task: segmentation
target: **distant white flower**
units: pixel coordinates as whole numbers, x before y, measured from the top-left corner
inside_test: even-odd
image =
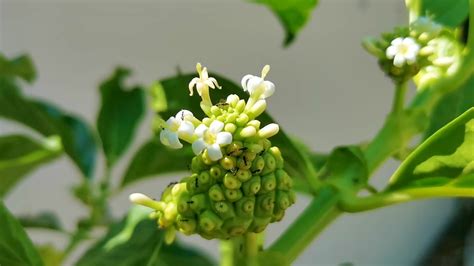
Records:
[[[388,59],[393,59],[393,64],[398,67],[402,67],[405,63],[409,64],[413,64],[416,60],[416,58],[420,49],[420,45],[416,43],[414,39],[410,37],[404,38],[400,37],[395,39],[391,42],[391,46],[388,47],[386,51],[386,55]]]
[[[209,127],[203,124],[199,125],[194,132],[198,139],[192,143],[192,149],[196,155],[200,154],[206,148],[209,156],[212,161],[217,161],[223,157],[221,150],[221,146],[229,144],[232,142],[232,137],[231,133],[227,132],[222,132],[224,127],[224,123],[220,121],[216,120],[211,123]]]
[[[275,91],[275,86],[272,82],[263,80],[266,76],[270,69],[270,65],[265,65],[262,70],[261,77],[254,76],[249,74],[244,76],[241,81],[242,86],[244,91],[248,91],[251,97],[253,96],[259,99],[269,98]]]
[[[183,147],[182,143],[180,142],[179,138],[188,139],[192,138],[194,131],[194,126],[190,120],[194,117],[191,111],[186,110],[182,110],[177,113],[175,117],[170,117],[166,122],[166,126],[160,133],[160,141],[165,145],[171,148],[175,149],[179,149]]]
[[[221,89],[216,79],[208,76],[208,72],[206,67],[203,68],[200,63],[197,63],[196,68],[197,71],[199,75],[199,77],[193,78],[189,84],[190,97],[191,95],[192,97],[194,88],[195,86],[198,93],[202,98],[205,103],[210,104],[209,87],[213,89],[217,88]]]

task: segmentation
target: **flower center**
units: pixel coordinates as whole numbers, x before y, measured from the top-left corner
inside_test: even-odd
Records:
[[[206,130],[203,135],[203,139],[206,143],[210,145],[210,144],[214,144],[216,140],[216,135],[211,132],[208,130]]]

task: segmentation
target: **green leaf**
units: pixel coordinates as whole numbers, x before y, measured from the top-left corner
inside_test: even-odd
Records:
[[[14,78],[18,77],[30,83],[35,80],[36,76],[36,72],[35,68],[31,59],[28,55],[21,55],[17,57],[10,60],[5,57],[0,52],[0,76],[10,78]]]
[[[18,219],[22,226],[26,228],[34,228],[47,229],[59,231],[62,231],[63,229],[59,219],[56,215],[55,213],[46,211],[34,215],[30,215],[18,216]]]
[[[122,187],[123,187],[141,179],[171,172],[188,170],[191,159],[194,155],[190,146],[178,151],[170,149],[161,144],[159,140],[155,138],[145,143],[136,153],[128,167],[122,182]]]
[[[9,135],[7,136],[0,136],[0,198],[3,198],[20,180],[39,166],[56,158],[61,154],[61,145],[59,140],[55,135],[40,143],[26,136],[20,135]]]
[[[472,108],[436,132],[411,153],[390,179],[390,190],[392,190],[404,187],[413,182],[428,178],[448,178],[453,179],[461,176],[465,174],[464,170],[474,159],[474,108]]]
[[[60,136],[63,147],[65,151],[75,163],[86,177],[92,177],[95,164],[96,150],[96,143],[92,132],[88,125],[80,119],[66,113],[54,105],[41,101],[29,99],[23,96],[17,87],[12,83],[0,78],[0,117],[16,121],[37,131],[45,136],[49,136],[56,135]]]
[[[24,265],[41,266],[43,263],[38,253],[35,249],[32,243],[18,221],[13,216],[7,209],[1,201],[0,204],[0,265],[19,266]]]
[[[210,261],[195,251],[180,246],[179,244],[175,243],[170,246],[163,245],[164,235],[164,231],[158,230],[156,222],[147,218],[150,211],[150,209],[138,206],[133,208],[124,220],[112,226],[107,235],[91,248],[84,255],[77,263],[78,266],[111,265],[124,265],[122,266],[134,265],[212,265]]]
[[[284,42],[284,46],[290,45],[294,40],[296,36],[309,20],[312,12],[316,6],[319,0],[283,0],[253,0],[253,2],[265,5],[272,10],[279,19],[281,23],[285,29],[286,34]]]
[[[466,111],[470,108],[474,107],[474,75],[461,87],[455,91],[443,96],[443,97],[437,104],[433,111],[430,119],[430,123],[429,127],[425,133],[425,139],[432,135],[432,134],[451,121]]]
[[[452,27],[456,27],[460,25],[467,17],[469,12],[469,0],[421,0],[421,15],[429,17],[442,24]]]
[[[111,77],[109,78],[100,85],[101,100],[101,108],[98,115],[97,124],[99,135],[102,141],[102,145],[106,156],[108,165],[111,166],[119,159],[131,142],[137,127],[144,113],[145,107],[145,99],[144,90],[140,87],[136,86],[128,89],[124,84],[124,81],[131,73],[129,69],[121,68],[117,68]]]
[[[358,191],[358,189],[365,186],[367,182],[369,173],[366,160],[362,151],[359,146],[349,146],[345,147],[339,147],[332,151],[327,160],[326,164],[319,173],[319,178],[327,181],[335,185],[340,189],[354,191],[352,192]]]
[[[145,178],[155,175],[172,171],[187,170],[193,156],[192,151],[172,150],[160,148],[160,144],[156,143],[151,145],[147,144],[140,149],[135,155],[122,182],[123,185]],[[173,116],[182,109],[190,110],[197,118],[204,117],[204,114],[199,106],[200,100],[199,96],[190,97],[187,90],[190,79],[195,78],[195,74],[187,74],[165,79],[160,82],[165,95],[168,108],[159,114],[163,117]],[[270,139],[272,144],[279,147],[285,160],[285,168],[291,176],[297,179],[296,182],[300,182],[307,185],[312,184],[317,181],[315,177],[315,170],[310,160],[309,155],[304,152],[300,151],[299,147],[293,143],[282,129],[278,134]],[[229,94],[236,94],[241,98],[248,98],[248,94],[243,91],[240,87],[231,81],[213,73],[210,75],[217,79],[222,88],[221,90],[212,90],[211,95],[216,103],[221,99],[226,99]],[[275,122],[267,113],[263,113],[258,119],[262,122],[262,125]],[[171,164],[167,157],[172,157],[175,161]],[[154,147],[162,149],[160,151],[153,151]],[[152,165],[149,161],[152,157],[154,161]]]

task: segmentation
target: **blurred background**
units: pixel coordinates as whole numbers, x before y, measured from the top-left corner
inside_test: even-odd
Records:
[[[293,45],[286,49],[282,48],[284,33],[275,16],[265,7],[238,0],[216,0],[94,1],[76,0],[50,1],[2,0],[0,4],[0,50],[10,57],[22,53],[30,53],[40,74],[37,83],[25,89],[25,93],[49,100],[95,124],[100,99],[97,85],[118,65],[126,65],[134,70],[133,81],[148,85],[157,79],[176,74],[178,68],[185,72],[194,71],[195,62],[201,62],[210,69],[239,82],[243,74],[258,74],[263,65],[270,64],[272,68],[268,78],[276,84],[276,92],[269,101],[269,111],[286,132],[298,137],[315,150],[327,152],[335,146],[360,142],[371,138],[380,127],[390,107],[393,85],[379,70],[375,60],[361,48],[360,42],[363,37],[391,30],[395,25],[406,23],[407,17],[403,0],[341,0],[321,1],[308,25],[304,28]],[[356,265],[412,265],[417,263],[427,252],[455,211],[457,202],[445,199],[414,202],[359,214],[344,215],[325,231],[294,265],[338,265],[342,263],[352,263]],[[65,156],[53,163],[41,168],[19,184],[6,200],[6,205],[16,214],[34,213],[40,210],[53,210],[59,213],[66,228],[73,228],[75,220],[87,212],[69,193],[70,187],[80,181],[80,174]],[[124,214],[130,206],[128,194],[138,191],[157,196],[168,183],[183,176],[178,173],[162,178],[145,181],[129,187],[113,198],[112,213],[118,217]],[[112,174],[118,183],[132,154],[151,134],[149,113],[134,143]],[[289,210],[283,221],[269,227],[267,242],[271,242],[286,228],[310,201],[301,195],[296,205]],[[183,239],[204,249],[213,256],[218,256],[218,241],[204,241],[195,236]],[[380,188],[398,164],[391,160],[375,175],[374,184]],[[61,236],[31,231],[33,240],[43,243],[52,242],[63,246],[66,240]],[[26,129],[0,119],[0,135]]]

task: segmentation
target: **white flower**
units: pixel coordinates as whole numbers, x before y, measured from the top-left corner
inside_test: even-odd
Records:
[[[409,64],[413,64],[416,60],[416,58],[420,49],[420,45],[416,43],[414,39],[410,37],[404,38],[400,37],[395,39],[391,42],[391,46],[388,47],[386,51],[386,55],[388,59],[393,59],[393,64],[398,67],[402,67],[405,63]]]
[[[206,148],[209,156],[212,161],[217,161],[223,157],[220,147],[224,145],[230,144],[232,141],[232,135],[228,132],[221,132],[224,127],[224,123],[215,119],[208,128],[204,123],[200,125],[196,128],[195,133],[198,137],[198,139],[192,143],[192,149],[196,155],[200,154]]]
[[[265,65],[261,73],[261,77],[254,76],[249,74],[243,77],[241,83],[244,91],[248,91],[251,97],[253,96],[259,99],[269,98],[275,91],[275,86],[272,82],[263,80],[266,76],[270,69],[270,65]]]
[[[188,140],[192,138],[194,131],[194,126],[190,120],[194,117],[191,111],[186,110],[182,110],[177,113],[175,117],[170,117],[166,122],[166,126],[160,133],[160,141],[165,145],[171,148],[175,149],[179,149],[183,147],[183,146],[179,140],[179,138],[186,139]]]
[[[206,67],[202,68],[201,64],[197,62],[196,69],[199,75],[199,79],[198,77],[192,79],[188,87],[189,87],[190,95],[191,97],[193,94],[193,89],[195,85],[198,93],[202,98],[204,102],[210,105],[212,105],[210,101],[209,92],[209,87],[213,89],[217,88],[221,89],[216,79],[208,76],[208,72]]]

